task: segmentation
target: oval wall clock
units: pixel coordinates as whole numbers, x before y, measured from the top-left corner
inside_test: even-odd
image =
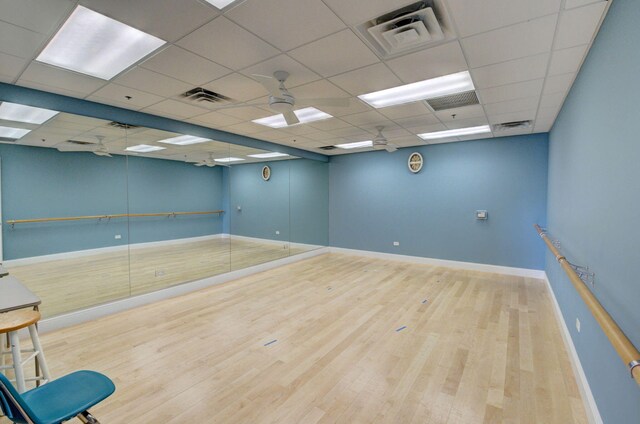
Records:
[[[422,169],[423,165],[423,158],[421,154],[417,152],[414,152],[409,155],[408,162],[408,166],[409,170],[413,173],[417,173]]]
[[[270,179],[271,173],[271,168],[268,166],[264,166],[262,169],[262,178],[264,181],[268,181]]]

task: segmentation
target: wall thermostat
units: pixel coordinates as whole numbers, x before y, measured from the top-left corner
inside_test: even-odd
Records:
[[[477,210],[475,213],[477,221],[478,220],[487,220],[488,218],[488,212],[485,210]]]

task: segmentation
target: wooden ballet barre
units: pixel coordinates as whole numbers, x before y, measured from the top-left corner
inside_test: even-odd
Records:
[[[6,223],[10,225],[32,223],[55,222],[70,221],[85,220],[126,218],[147,217],[155,217],[160,216],[173,217],[185,215],[200,215],[221,214],[225,212],[222,210],[216,210],[212,211],[179,212],[148,213],[128,214],[91,215],[87,216],[66,217],[46,218],[7,220]]]
[[[558,261],[583,300],[622,360],[629,368],[631,376],[640,386],[640,353],[589,289],[574,269],[571,263],[561,254],[557,248],[549,238],[546,233],[539,225],[535,224],[534,227],[549,249]]]

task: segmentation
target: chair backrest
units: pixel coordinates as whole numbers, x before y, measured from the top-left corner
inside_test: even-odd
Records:
[[[21,423],[30,424],[34,422],[28,416],[33,413],[28,406],[24,402],[21,396],[15,389],[9,380],[0,372],[0,408],[7,417],[8,418],[15,423]]]

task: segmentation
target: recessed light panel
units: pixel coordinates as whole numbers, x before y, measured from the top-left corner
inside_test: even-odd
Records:
[[[84,7],[78,6],[38,57],[38,61],[102,79],[109,80],[163,45],[165,41]]]
[[[164,147],[147,145],[143,144],[132,146],[126,148],[125,150],[140,153],[145,153],[162,150],[166,149]]]
[[[296,125],[332,118],[333,116],[312,107],[308,107],[306,108],[297,110],[293,112],[297,117],[300,123]],[[253,122],[262,125],[268,126],[272,128],[281,128],[289,126],[286,121],[283,115],[281,114],[272,116],[251,121]]]
[[[408,103],[417,101],[439,97],[473,90],[475,89],[470,75],[468,71],[458,73],[444,76],[379,91],[358,96],[362,100],[375,108],[380,108]]]
[[[0,106],[0,119],[34,124],[41,124],[47,121],[60,112],[45,109],[7,102],[3,102]]]
[[[369,141],[354,142],[352,143],[340,144],[334,145],[337,147],[343,149],[354,149],[359,148],[372,147],[373,143],[369,139]]]
[[[243,161],[246,160],[242,158],[230,157],[225,157],[227,158],[223,158],[215,159],[216,162],[226,163],[231,162]]]
[[[176,145],[188,145],[206,142],[211,140],[206,138],[198,137],[187,135],[183,135],[181,136],[175,137],[163,140],[159,140],[160,143],[164,143]]]
[[[491,132],[490,125],[484,125],[482,126],[472,127],[450,130],[443,131],[418,134],[418,136],[424,140],[438,139],[451,137],[471,135]]]
[[[270,153],[263,153],[259,154],[247,155],[248,157],[257,158],[264,159],[262,158],[267,158],[286,157],[290,155],[282,153],[276,152],[272,152]]]
[[[10,139],[19,139],[30,132],[30,130],[26,129],[1,126],[0,127],[0,137]]]
[[[235,1],[237,0],[206,0],[208,3],[214,6],[219,9],[223,9],[224,8]]]

